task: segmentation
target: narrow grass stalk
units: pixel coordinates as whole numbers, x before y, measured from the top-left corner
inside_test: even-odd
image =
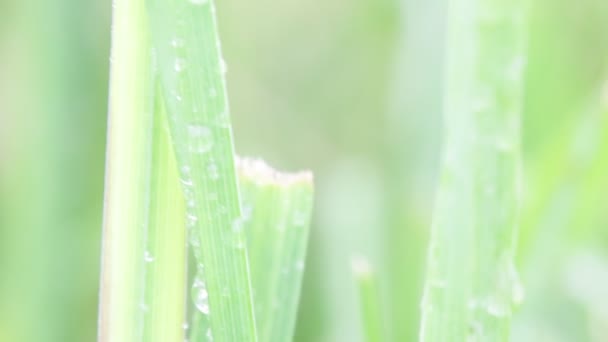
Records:
[[[137,341],[141,339],[144,268],[144,242],[147,223],[149,184],[150,148],[152,121],[152,90],[150,72],[148,36],[144,0],[118,0],[114,3],[108,135],[103,240],[103,246],[98,341],[125,342]]]
[[[450,0],[448,10],[447,60],[445,99],[445,121],[444,160],[429,251],[428,270],[423,301],[420,341],[505,341],[509,340],[510,320],[514,304],[521,301],[523,293],[514,265],[515,243],[520,201],[520,122],[523,89],[522,78],[525,61],[524,48],[524,1],[490,0]]]
[[[269,342],[279,342],[292,340],[294,332],[301,285],[305,264],[305,260],[313,198],[312,175],[308,172],[289,174],[276,172],[260,160],[248,159],[239,159],[238,168],[242,196],[244,214],[242,223],[247,236],[247,243],[251,266],[256,319],[259,340]]]
[[[239,224],[242,219],[238,186],[234,162],[233,145],[225,83],[225,64],[221,56],[215,14],[214,2],[210,0],[148,0],[148,11],[153,24],[152,38],[162,90],[166,100],[171,136],[180,172],[187,210],[187,224],[190,229],[191,243],[197,262],[197,275],[192,285],[192,296],[199,314],[194,321],[208,326],[207,337],[220,341],[257,341],[245,235]]]
[[[366,342],[380,342],[385,341],[381,316],[381,307],[376,284],[376,277],[368,260],[360,257],[354,257],[351,262],[352,272],[356,283],[359,296],[360,305],[364,334]]]

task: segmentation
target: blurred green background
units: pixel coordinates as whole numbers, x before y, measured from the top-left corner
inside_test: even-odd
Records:
[[[280,169],[293,170],[311,168],[316,173],[317,193],[315,216],[295,341],[361,341],[357,298],[350,272],[351,255],[366,255],[376,267],[385,311],[384,319],[391,341],[416,341],[427,236],[431,218],[442,132],[441,105],[445,0],[361,0],[257,1],[217,0],[219,21],[228,71],[228,81],[237,150],[242,155],[261,156]],[[109,0],[0,0],[0,341],[95,341],[102,204],[111,4]],[[608,341],[608,152],[608,3],[604,0],[538,0],[531,3],[524,131],[526,188],[520,240],[519,262],[526,289],[526,300],[514,318],[513,341]]]

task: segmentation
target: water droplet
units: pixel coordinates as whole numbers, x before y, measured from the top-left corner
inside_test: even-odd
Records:
[[[207,167],[207,173],[210,179],[212,180],[216,180],[220,177],[217,165],[214,163],[210,163]]]
[[[190,174],[191,172],[191,167],[186,165],[181,168],[182,172],[182,173],[186,174]]]
[[[243,241],[239,239],[235,244],[235,248],[241,250],[239,249],[244,249],[245,246]]]
[[[520,281],[516,283],[514,283],[512,291],[512,300],[515,305],[521,305],[525,297],[525,291],[523,286]]]
[[[227,111],[223,111],[218,115],[217,120],[217,126],[220,127],[225,128],[229,128],[230,126],[230,120],[229,115]]]
[[[220,62],[219,60],[220,66],[220,73],[224,74],[227,73],[227,64],[223,58],[220,58]]]
[[[249,204],[243,204],[242,209],[242,214],[243,220],[247,221],[251,219],[253,211],[253,207]]]
[[[193,247],[197,248],[200,247],[200,241],[197,234],[193,233],[191,233],[190,236],[190,243]]]
[[[307,222],[307,214],[303,211],[298,210],[298,211],[295,212],[293,218],[293,224],[297,226],[305,226]]]
[[[509,81],[520,81],[525,68],[526,60],[524,56],[518,55],[513,59],[509,65],[506,70],[506,79]]]
[[[442,289],[446,287],[446,283],[445,280],[441,279],[433,279],[430,285],[435,288]]]
[[[507,264],[507,280],[509,288],[511,292],[511,300],[514,305],[519,305],[523,302],[525,295],[525,290],[522,283],[514,263],[513,262],[511,257]]]
[[[507,153],[512,151],[513,150],[513,146],[507,139],[503,138],[498,138],[495,145],[497,150],[500,152]]]
[[[186,215],[187,221],[187,227],[191,227],[195,226],[198,220],[198,218],[196,215],[188,214]]]
[[[190,187],[193,186],[193,181],[190,179],[180,179],[181,183],[186,186]]]
[[[144,256],[144,261],[148,263],[150,263],[154,261],[155,259],[151,254],[149,251],[145,251]]]
[[[504,301],[497,297],[498,296],[493,295],[487,299],[485,304],[485,308],[488,314],[495,317],[503,317],[507,315],[509,311],[508,305]]]
[[[184,46],[184,40],[176,37],[177,38],[172,39],[171,44],[171,46],[175,48],[179,48]]]
[[[188,125],[188,133],[193,140],[190,150],[196,153],[206,153],[212,148],[213,144],[213,135],[211,130],[207,126],[199,125]]]
[[[195,5],[205,5],[209,3],[209,0],[190,0],[191,3]]]
[[[483,334],[483,329],[482,325],[478,322],[473,320],[469,322],[469,330],[468,332],[466,341],[468,342],[472,342],[479,341]]]
[[[238,219],[233,220],[232,224],[232,228],[233,232],[237,233],[242,231],[243,227],[243,220],[240,218],[236,218]]]
[[[210,314],[210,310],[208,300],[208,293],[204,282],[200,278],[196,278],[193,285],[193,292],[195,305],[200,312],[206,315]]]
[[[303,271],[305,267],[305,264],[303,260],[298,260],[295,264],[295,269],[298,271]]]
[[[185,69],[186,65],[186,64],[185,60],[180,58],[176,58],[174,62],[174,70],[179,73],[183,71]]]
[[[208,341],[213,341],[213,337],[212,332],[210,328],[208,328],[206,334],[206,336]]]
[[[189,324],[186,322],[185,321],[182,325],[182,329],[184,330],[188,330],[189,328]]]
[[[470,311],[471,310],[475,310],[477,309],[479,305],[479,301],[477,299],[473,298],[468,300],[467,305]]]

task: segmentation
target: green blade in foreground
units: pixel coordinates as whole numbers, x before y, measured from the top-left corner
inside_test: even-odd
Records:
[[[152,137],[152,96],[150,56],[144,0],[118,1],[114,3],[108,135],[106,169],[104,219],[100,295],[98,341],[123,342],[139,341],[141,337],[144,265],[144,253],[145,231],[147,227],[150,155],[150,144]]]
[[[352,259],[351,266],[353,275],[358,291],[363,329],[366,342],[381,342],[385,340],[384,336],[383,327],[381,316],[381,305],[376,284],[376,277],[368,260],[361,257],[356,257]]]
[[[145,294],[145,301],[143,305],[144,319],[143,341],[150,342],[182,342],[184,338],[184,329],[186,309],[186,265],[187,247],[185,221],[185,204],[179,180],[178,170],[171,143],[161,95],[157,91],[155,112],[153,154],[152,159],[150,197],[149,226],[146,238],[147,246],[144,257],[146,263]]]
[[[260,341],[273,342],[291,341],[293,337],[300,295],[314,194],[312,174],[308,172],[289,174],[277,172],[260,160],[250,159],[239,159],[238,166],[244,215],[241,223],[246,234],[251,269],[257,327]]]
[[[192,246],[197,260],[198,274],[193,284],[193,301],[209,330],[205,335],[219,341],[257,341],[244,231],[234,228],[241,219],[240,200],[234,162],[232,134],[225,88],[225,66],[221,57],[215,15],[214,2],[210,0],[147,0],[152,25],[152,40],[156,56],[161,85],[166,102],[172,141],[180,170],[185,198]]]
[[[420,340],[425,342],[448,341],[505,341],[509,340],[510,320],[514,304],[521,301],[523,293],[514,266],[515,243],[520,202],[520,120],[523,88],[522,77],[525,62],[524,47],[525,24],[523,2],[508,0],[450,0],[448,15],[448,38],[445,101],[445,116],[446,128],[443,168],[429,250],[428,267],[422,309],[423,315]]]

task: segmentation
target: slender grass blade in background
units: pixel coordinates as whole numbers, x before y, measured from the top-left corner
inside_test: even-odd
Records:
[[[260,160],[254,159],[238,159],[238,168],[244,212],[243,221],[238,222],[234,228],[246,232],[250,260],[258,337],[260,341],[279,342],[292,340],[294,332],[302,282],[313,201],[313,191],[312,174],[308,172],[290,174],[277,172]]]
[[[141,340],[143,295],[145,231],[147,227],[151,135],[153,119],[153,94],[146,16],[144,0],[115,1],[113,19],[112,54],[110,92],[104,220],[99,322],[99,341],[125,342]]]
[[[226,68],[221,55],[215,15],[215,6],[213,0],[148,0],[148,7],[152,24],[152,41],[157,59],[161,85],[166,101],[172,140],[180,171],[186,203],[191,242],[197,261],[197,275],[193,283],[193,298],[197,309],[203,315],[201,324],[208,325],[209,329],[205,334],[218,341],[256,341],[256,330],[251,292],[251,286],[244,231],[232,228],[242,220],[236,172],[234,162],[232,131],[228,111],[225,78]]]
[[[505,341],[509,340],[510,320],[514,304],[522,300],[523,293],[514,265],[515,245],[520,197],[520,121],[522,100],[525,35],[524,3],[520,1],[504,1],[450,0],[448,14],[447,59],[446,75],[444,160],[429,251],[427,276],[422,311],[421,341]]]
[[[381,302],[379,298],[378,291],[376,284],[376,276],[371,266],[367,260],[361,257],[353,258],[351,266],[355,282],[358,289],[363,330],[366,342],[380,342],[385,341],[381,307]]]

